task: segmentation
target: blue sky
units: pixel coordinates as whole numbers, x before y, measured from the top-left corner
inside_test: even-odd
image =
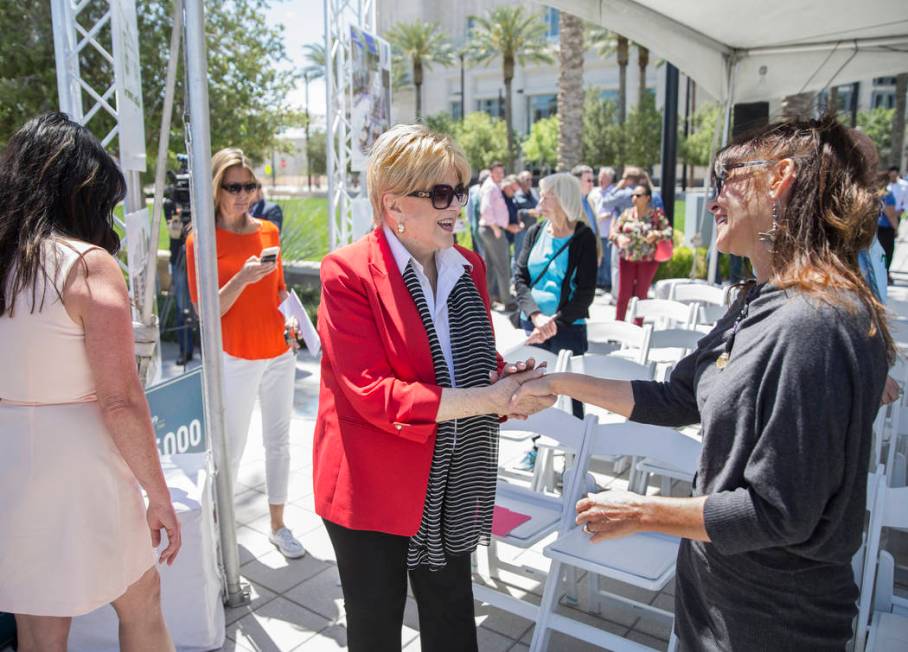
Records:
[[[274,0],[266,18],[270,25],[283,25],[285,46],[290,62],[286,65],[299,69],[305,65],[303,46],[314,41],[323,42],[324,23],[323,0]],[[323,116],[326,108],[325,87],[323,81],[310,82],[309,97],[311,112]],[[298,87],[288,98],[290,105],[301,110],[305,104],[304,84],[301,80]]]

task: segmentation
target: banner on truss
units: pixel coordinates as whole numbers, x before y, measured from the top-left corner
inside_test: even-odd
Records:
[[[351,59],[349,67],[351,94],[351,113],[350,117],[352,149],[350,164],[353,171],[365,171],[370,148],[377,138],[390,127],[391,85],[391,53],[389,43],[376,36],[351,25],[350,29],[351,49]]]
[[[111,15],[113,62],[119,132],[120,157],[122,169],[145,172],[146,164],[145,135],[136,9],[134,0],[111,0]]]

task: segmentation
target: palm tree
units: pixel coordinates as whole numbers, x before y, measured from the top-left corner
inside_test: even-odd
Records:
[[[908,91],[908,73],[901,73],[896,78],[896,102],[892,125],[891,146],[890,165],[899,167],[901,170],[901,160],[903,155],[905,130],[906,124],[906,91]]]
[[[590,41],[595,53],[606,59],[615,53],[619,69],[619,84],[617,106],[618,111],[617,115],[618,123],[623,125],[626,119],[627,91],[626,73],[629,60],[629,50],[630,44],[627,38],[600,26],[591,26],[590,31]]]
[[[559,130],[557,164],[559,170],[568,171],[580,162],[582,151],[583,102],[584,27],[581,18],[562,12],[560,16],[558,98]]]
[[[475,23],[470,36],[470,46],[471,57],[476,63],[485,64],[500,55],[502,62],[503,79],[505,88],[505,120],[507,132],[509,159],[509,168],[513,170],[515,153],[512,123],[512,84],[516,63],[551,63],[553,58],[548,51],[548,44],[546,40],[546,24],[539,13],[529,13],[519,6],[501,6],[490,9],[485,16],[475,17]]]
[[[437,23],[426,23],[416,21],[412,23],[397,23],[386,34],[389,42],[398,53],[407,59],[412,66],[412,80],[415,87],[416,113],[416,121],[422,120],[422,99],[421,94],[424,70],[430,69],[432,63],[448,66],[453,64],[454,60],[452,45]]]
[[[646,71],[649,61],[649,52],[647,48],[641,45],[637,44],[638,56],[639,79],[638,88],[638,105],[643,106],[644,98],[646,91]]]
[[[617,34],[616,41],[617,62],[619,67],[618,115],[618,121],[620,125],[624,125],[626,117],[627,93],[627,67],[629,60],[629,43],[627,38]]]
[[[305,87],[305,125],[304,125],[306,145],[307,178],[310,191],[312,187],[312,178],[310,149],[310,124],[309,101],[309,82],[324,78],[326,74],[326,54],[325,45],[321,43],[311,43],[304,46],[305,56],[308,64],[303,71]]]

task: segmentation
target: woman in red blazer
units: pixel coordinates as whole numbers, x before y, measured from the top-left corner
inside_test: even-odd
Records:
[[[314,444],[315,509],[324,520],[337,557],[346,608],[348,645],[351,651],[399,651],[408,574],[418,606],[423,650],[477,650],[469,554],[480,544],[489,542],[495,493],[499,415],[525,415],[552,404],[554,396],[519,405],[509,403],[520,383],[541,373],[530,361],[507,369],[495,350],[483,261],[472,252],[453,244],[453,229],[466,196],[469,166],[461,149],[447,137],[432,133],[420,125],[398,125],[379,137],[372,150],[366,179],[377,226],[367,237],[324,258],[321,267],[322,294],[318,323],[323,349],[319,411]]]

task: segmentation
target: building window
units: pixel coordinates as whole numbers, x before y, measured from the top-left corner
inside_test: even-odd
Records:
[[[450,102],[450,112],[451,116],[454,120],[458,120],[462,119],[461,108],[461,104],[460,100]]]
[[[548,40],[556,40],[559,38],[560,30],[560,13],[558,9],[550,8],[546,8],[544,15],[544,19],[547,27],[546,34]]]
[[[851,85],[836,87],[837,91],[836,96],[837,100],[835,110],[838,113],[847,112],[851,110],[852,93],[852,89]],[[821,105],[829,109],[834,108],[829,106],[829,92],[825,90],[820,93]]]
[[[605,101],[611,101],[617,104],[618,100],[619,94],[618,90],[602,90],[599,94],[600,100]]]
[[[475,16],[468,16],[466,23],[466,31],[465,33],[466,39],[469,39],[471,36],[476,23],[476,19]]]
[[[894,91],[872,91],[871,104],[872,108],[883,108],[890,109],[895,107],[895,101],[896,99]]]
[[[879,77],[873,79],[874,86],[895,86],[897,82],[896,77]]]
[[[557,95],[553,94],[547,94],[543,95],[534,95],[528,97],[529,104],[528,119],[528,128],[541,119],[557,114]]]
[[[500,97],[478,99],[476,102],[476,110],[486,113],[493,117],[504,118],[504,98],[499,96]]]

